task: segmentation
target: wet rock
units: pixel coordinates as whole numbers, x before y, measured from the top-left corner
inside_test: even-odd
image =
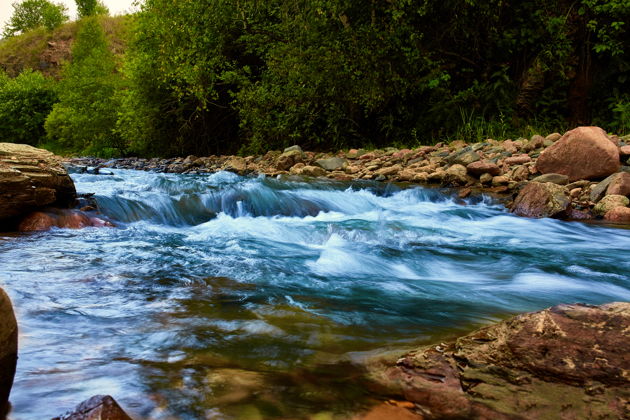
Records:
[[[617,207],[625,207],[629,205],[630,201],[627,197],[620,195],[606,195],[597,203],[593,209],[593,214],[599,216],[603,216],[607,213],[613,209]]]
[[[537,182],[542,183],[550,182],[559,185],[568,185],[569,180],[568,176],[562,174],[552,173],[548,173],[550,174],[545,174],[532,179],[533,182]]]
[[[105,395],[96,395],[78,405],[73,412],[67,414],[62,416],[53,418],[52,420],[133,420],[118,404],[111,396]]]
[[[59,209],[47,209],[49,210],[33,212],[24,217],[20,222],[18,226],[18,232],[46,231],[54,227],[72,229],[80,229],[88,227],[113,227],[112,223],[104,219],[94,216],[90,216],[82,211]]]
[[[551,183],[530,182],[521,190],[515,199],[511,207],[512,213],[520,216],[537,218],[550,217],[560,217],[564,215],[570,203],[566,190],[564,187]]]
[[[325,159],[320,159],[315,162],[316,165],[328,171],[342,170],[348,165],[346,160],[342,158],[336,157]]]
[[[573,208],[570,206],[567,210],[566,214],[566,218],[569,220],[588,220],[593,219],[593,216],[591,212],[587,210],[580,210]]]
[[[47,151],[23,144],[0,143],[0,224],[6,220],[45,206],[69,207],[76,199],[76,191],[73,183],[65,168],[61,164],[60,158]]]
[[[403,356],[393,367],[373,374],[378,381],[389,388],[391,394],[402,395],[406,400],[415,403],[417,410],[431,419],[461,418],[470,419],[617,419],[626,418],[628,413],[627,401],[630,396],[630,356],[627,351],[630,320],[630,303],[623,302],[599,306],[579,305],[561,305],[538,312],[523,314],[476,331],[453,342],[422,348]]]
[[[17,355],[18,331],[16,320],[11,302],[4,290],[0,287],[0,418],[3,418],[8,409],[8,401],[16,369]]]
[[[620,167],[619,150],[600,127],[579,127],[568,132],[553,145],[544,150],[539,157],[536,166],[541,173],[560,173],[568,176],[570,181],[582,179],[593,179],[606,177],[618,171]]]
[[[493,176],[497,176],[501,174],[501,170],[495,163],[485,160],[478,160],[480,161],[473,162],[467,165],[466,167],[470,175],[478,177],[484,174],[489,174]]]
[[[604,220],[617,223],[623,223],[630,224],[630,208],[626,207],[616,207],[604,214]]]
[[[397,404],[383,403],[374,407],[366,413],[353,417],[352,420],[409,420],[422,420],[426,418],[410,410],[416,407],[413,403],[407,402],[400,402]],[[332,416],[329,418],[332,420]]]

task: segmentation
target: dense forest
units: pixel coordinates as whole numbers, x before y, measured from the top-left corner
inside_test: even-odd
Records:
[[[296,144],[310,150],[425,144],[457,138],[472,140],[558,131],[574,125],[595,124],[618,134],[630,132],[630,1],[622,0],[479,1],[475,0],[299,0],[295,1],[217,0],[143,0],[138,13],[128,17],[124,54],[114,54],[100,18],[109,12],[98,0],[77,0],[79,16],[69,58],[58,75],[49,76],[25,67],[19,74],[0,73],[0,140],[42,145],[63,154],[170,156],[191,154],[254,153]],[[69,19],[65,7],[45,0],[26,0],[13,3],[13,16],[4,29],[0,52],[31,31],[53,31]]]

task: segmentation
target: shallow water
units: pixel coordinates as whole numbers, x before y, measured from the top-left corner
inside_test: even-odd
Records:
[[[20,326],[20,360],[11,399],[14,407],[11,419],[45,419],[62,413],[94,394],[110,394],[139,418],[169,419],[230,418],[304,418],[323,412],[342,418],[373,403],[361,377],[361,362],[384,348],[405,348],[439,339],[518,312],[536,310],[559,303],[585,302],[595,304],[630,298],[629,230],[551,220],[535,220],[513,217],[491,199],[475,198],[463,204],[444,191],[371,184],[240,177],[226,172],[203,176],[162,174],[117,170],[114,176],[72,175],[80,192],[95,192],[101,211],[118,224],[118,228],[92,228],[0,237],[0,284],[12,297]]]

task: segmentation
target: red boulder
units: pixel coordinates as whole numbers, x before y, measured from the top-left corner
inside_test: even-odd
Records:
[[[603,178],[618,171],[620,167],[619,149],[608,137],[600,127],[579,127],[568,132],[557,142],[543,151],[539,157],[536,166],[541,173],[557,173],[567,175],[570,182],[582,179],[590,179]]]

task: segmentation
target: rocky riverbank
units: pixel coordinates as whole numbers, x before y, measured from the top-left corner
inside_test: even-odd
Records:
[[[395,365],[373,371],[373,378],[388,390],[392,397],[405,400],[410,411],[422,419],[630,419],[630,356],[626,347],[630,336],[630,303],[613,303],[600,306],[576,305],[561,305],[538,312],[523,314],[502,322],[480,329],[451,342],[425,347],[404,355]]]
[[[66,162],[79,170],[106,173],[106,168],[117,168],[176,173],[200,174],[226,170],[243,175],[256,174],[313,177],[324,177],[337,180],[372,180],[457,188],[461,197],[476,193],[489,193],[501,197],[515,214],[530,217],[552,217],[570,220],[605,219],[610,222],[630,223],[630,200],[630,137],[608,136],[602,129],[595,127],[580,127],[564,134],[554,133],[544,137],[535,134],[531,139],[507,140],[501,141],[490,139],[480,143],[455,142],[411,149],[357,150],[342,151],[333,154],[305,152],[298,146],[289,147],[283,151],[271,151],[261,156],[217,156],[164,159],[148,159],[130,158],[107,160],[89,158],[71,159]]]

